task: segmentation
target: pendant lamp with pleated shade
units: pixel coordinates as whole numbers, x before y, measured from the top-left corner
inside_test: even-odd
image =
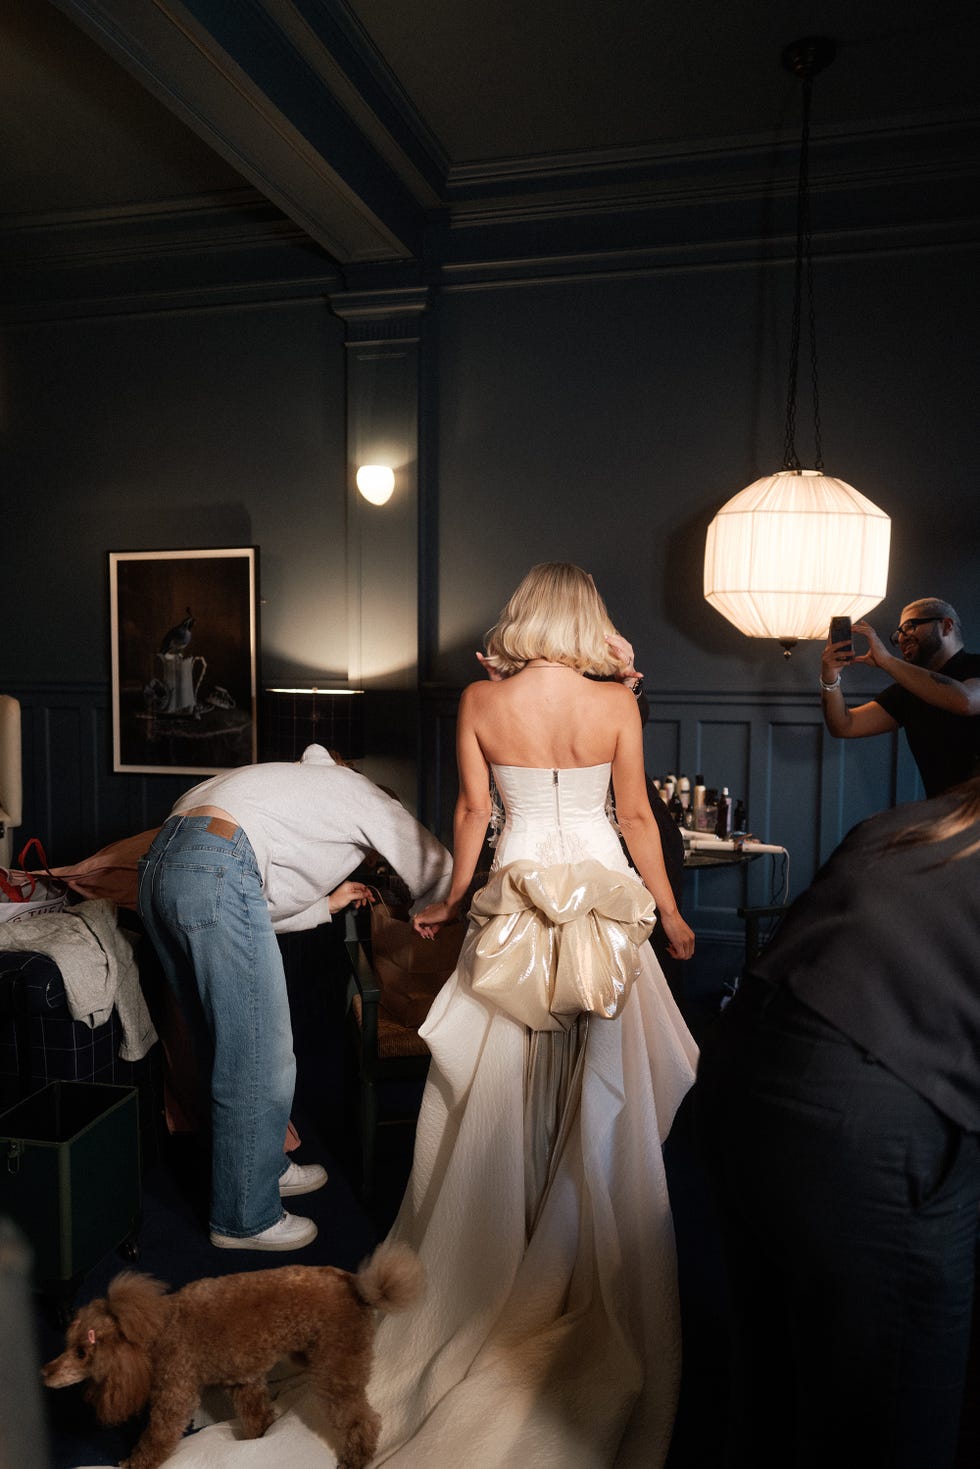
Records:
[[[810,235],[808,175],[809,124],[812,77],[835,56],[834,43],[826,38],[808,38],[787,46],[782,63],[802,79],[804,101],[797,209],[797,237],[793,319],[782,469],[747,486],[724,505],[707,529],[704,570],[705,599],[747,636],[778,639],[787,653],[799,639],[826,638],[831,617],[844,614],[856,620],[876,606],[886,594],[890,532],[890,518],[850,484],[824,472],[821,446]],[[804,280],[807,291],[815,443],[815,469],[804,469],[795,449],[796,398]]]
[[[707,531],[704,571],[704,595],[711,605],[748,636],[774,638],[787,645],[803,639],[826,638],[831,616],[861,617],[881,601],[886,592],[890,535],[890,518],[850,484],[819,471],[802,469],[765,476],[738,493],[718,512]]]

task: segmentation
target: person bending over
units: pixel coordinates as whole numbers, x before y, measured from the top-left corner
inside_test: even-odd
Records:
[[[313,1191],[327,1181],[322,1166],[287,1163],[282,1152],[296,1079],[284,968],[276,935],[314,928],[350,904],[369,901],[369,890],[349,875],[374,853],[382,855],[423,903],[447,890],[452,864],[447,850],[395,800],[358,772],[337,762],[321,746],[311,744],[297,763],[272,762],[243,767],[205,781],[180,797],[139,868],[139,913],[200,1052],[211,1063],[211,1243],[220,1248],[290,1250],[310,1243],[317,1233],[314,1221],[285,1213],[280,1198]]]

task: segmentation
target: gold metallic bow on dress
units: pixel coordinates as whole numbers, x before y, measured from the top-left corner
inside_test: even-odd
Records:
[[[564,1030],[584,1011],[612,1020],[620,1013],[640,968],[638,947],[648,939],[656,920],[656,904],[645,886],[629,872],[615,872],[592,860],[543,868],[524,859],[501,868],[475,896],[470,911],[471,925],[461,952],[459,968],[475,992],[534,1030]]]

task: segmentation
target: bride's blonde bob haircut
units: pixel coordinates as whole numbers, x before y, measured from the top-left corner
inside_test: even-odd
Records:
[[[536,565],[528,572],[503,609],[497,622],[486,634],[487,663],[505,677],[520,671],[530,659],[541,658],[561,662],[580,672],[602,676],[616,675],[623,665],[613,657],[605,639],[616,632],[590,574],[570,563],[553,562]]]

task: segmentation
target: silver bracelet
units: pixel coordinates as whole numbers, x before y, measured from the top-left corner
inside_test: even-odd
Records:
[[[839,672],[834,682],[826,683],[819,675],[819,684],[822,691],[829,692],[840,687],[842,680]]]

